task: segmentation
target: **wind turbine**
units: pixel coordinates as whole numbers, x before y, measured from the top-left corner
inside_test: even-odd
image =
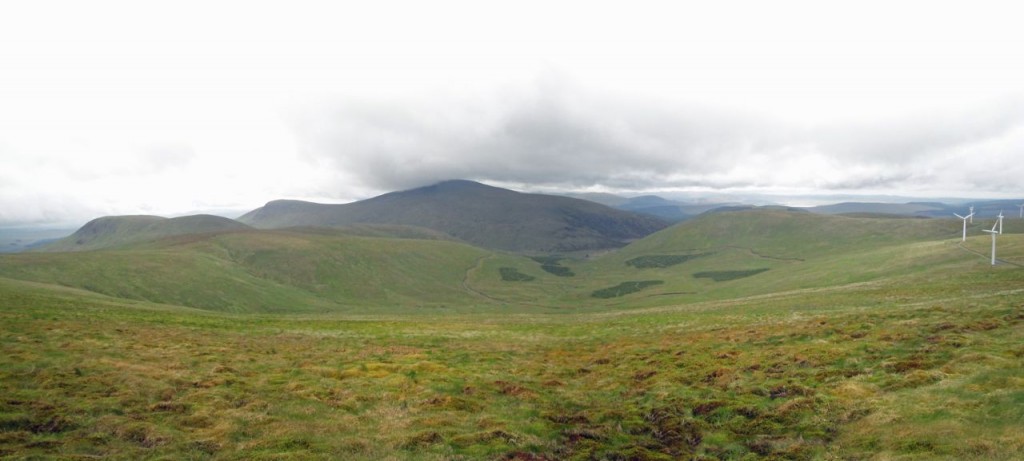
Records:
[[[1021,205],[1018,205],[1020,209],[1020,218],[1024,219],[1024,204],[1019,204]]]
[[[954,214],[955,216],[963,220],[963,231],[962,242],[966,240],[966,230],[967,220],[971,218],[973,215],[973,213],[968,214],[967,216],[961,216],[955,213]]]
[[[987,230],[983,229],[983,232],[990,233],[992,236],[991,265],[993,266],[996,265],[996,235],[1000,234],[996,229],[998,224],[998,220],[993,226],[992,230]]]
[[[998,232],[1001,236],[1002,232],[1002,225],[1004,216],[1003,215],[1002,210],[1001,210],[998,216]]]
[[[973,216],[974,212],[974,206],[970,206],[969,209],[969,217]],[[970,218],[970,223],[973,224],[973,218]]]

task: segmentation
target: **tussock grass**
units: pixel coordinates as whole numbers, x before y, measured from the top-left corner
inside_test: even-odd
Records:
[[[0,364],[0,455],[18,457],[193,458],[510,459],[849,458],[853,457],[1014,459],[1022,444],[1020,416],[1024,315],[1014,283],[1020,272],[978,270],[953,287],[941,279],[932,285],[870,284],[637,311],[587,315],[429,316],[241,316],[118,300],[86,292],[0,279],[3,354]]]

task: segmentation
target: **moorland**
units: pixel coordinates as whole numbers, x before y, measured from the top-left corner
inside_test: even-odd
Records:
[[[487,232],[514,232],[490,223],[461,236],[400,221],[258,225],[254,219],[122,217],[100,219],[66,239],[31,252],[0,255],[0,457],[16,459],[651,459],[1019,459],[1024,439],[1024,220],[1008,219],[998,240],[999,264],[989,265],[991,220],[976,219],[961,243],[961,220],[812,214],[779,208],[712,212],[672,225],[589,208],[586,215],[571,209],[563,248],[548,237],[483,239]],[[549,234],[555,214],[536,227]]]

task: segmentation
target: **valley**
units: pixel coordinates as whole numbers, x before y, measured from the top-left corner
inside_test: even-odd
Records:
[[[979,218],[961,245],[959,220],[829,216],[773,208],[706,213],[600,254],[527,254],[471,245],[434,230],[402,224],[260,229],[203,219],[203,232],[168,232],[166,221],[148,219],[92,241],[95,249],[37,251],[0,256],[0,394],[0,456],[17,458],[202,459],[580,459],[1015,459],[1024,448],[1024,348],[1024,225],[1012,219],[998,238],[1000,265],[989,266],[987,223]]]

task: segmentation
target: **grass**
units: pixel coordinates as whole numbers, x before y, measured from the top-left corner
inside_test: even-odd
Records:
[[[1024,445],[1018,412],[1024,355],[1019,342],[1024,324],[1017,270],[976,270],[954,287],[939,279],[930,285],[871,284],[626,312],[553,316],[293,316],[216,313],[114,299],[90,293],[2,279],[0,285],[3,356],[0,360],[0,456],[93,456],[124,459],[157,457],[243,459],[290,457],[368,459],[489,459],[530,455],[535,459],[639,459],[776,457],[781,459],[846,458],[888,453],[890,457],[941,459],[1013,459]]]
[[[958,239],[924,238],[942,232],[941,223],[909,224],[873,247],[859,242],[874,220],[841,221],[845,237],[811,249],[725,235],[695,243],[687,225],[596,260],[558,260],[578,276],[562,278],[545,272],[537,260],[440,241],[402,240],[286,232],[250,232],[164,242],[121,251],[3,256],[0,269],[0,458],[211,459],[921,459],[1017,459],[1024,448],[1021,413],[1024,383],[1024,269],[1008,264],[990,267],[985,253],[988,236],[971,237],[961,249]],[[672,266],[642,269],[645,276],[664,281],[624,297],[598,299],[590,294],[634,278],[638,269],[623,262],[642,255],[690,254],[688,249],[715,254]],[[764,267],[772,270],[726,283],[692,277],[694,273],[730,271],[737,267]],[[1001,258],[1024,262],[1024,237],[1007,233],[999,239]],[[783,217],[753,215],[750,233],[760,233],[769,219],[789,227]],[[252,308],[273,295],[288,312]],[[501,268],[533,278],[530,283],[506,283]],[[218,299],[237,302],[238,309],[210,307]],[[192,298],[202,310],[181,305]]]

